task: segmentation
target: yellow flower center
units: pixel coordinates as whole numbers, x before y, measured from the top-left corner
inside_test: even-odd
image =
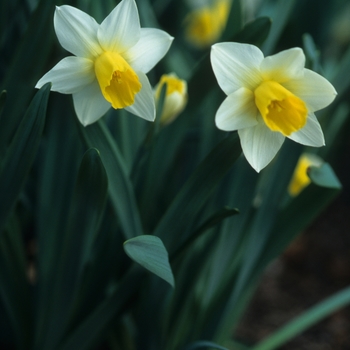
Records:
[[[97,58],[95,62],[95,73],[103,95],[106,100],[111,103],[113,108],[117,109],[124,108],[133,104],[135,100],[135,95],[140,91],[142,86],[137,75],[129,64],[125,60],[122,56],[117,53],[111,52],[105,52]]]
[[[305,126],[307,119],[308,110],[304,102],[299,98],[286,89],[278,83],[273,81],[265,81],[259,85],[257,89],[254,90],[256,104],[266,125],[273,131],[280,131],[284,136],[288,136],[292,133],[299,130]]]

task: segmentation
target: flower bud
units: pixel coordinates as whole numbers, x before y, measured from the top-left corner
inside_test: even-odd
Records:
[[[164,74],[155,88],[155,94],[156,104],[158,100],[163,86],[166,83],[166,89],[164,103],[160,121],[161,125],[166,125],[170,123],[182,112],[185,107],[187,103],[187,81],[180,79],[173,73],[170,74]]]

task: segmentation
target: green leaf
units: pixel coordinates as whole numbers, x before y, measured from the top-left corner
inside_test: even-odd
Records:
[[[59,267],[58,261],[62,257],[63,245],[63,234],[66,230],[69,217],[70,205],[83,152],[83,148],[76,125],[76,117],[72,109],[66,109],[67,103],[71,96],[60,94],[50,94],[50,108],[45,126],[45,137],[37,163],[37,194],[35,215],[36,219],[36,236],[38,251],[36,258],[38,279],[36,292],[37,298],[35,318],[36,322],[35,332],[36,344],[45,338],[46,328],[51,316],[49,306],[52,301],[52,291]]]
[[[239,138],[237,133],[232,133],[218,144],[199,165],[187,181],[161,219],[154,232],[155,236],[161,237],[172,252],[185,240],[196,222],[196,217],[218,184],[229,170],[241,153]]]
[[[0,118],[1,116],[1,115],[5,105],[7,95],[7,91],[5,90],[3,90],[0,94]]]
[[[295,0],[283,1],[285,0],[280,0],[275,2],[275,6],[274,11],[272,18],[272,24],[270,33],[267,39],[264,43],[262,48],[265,55],[270,55],[273,51],[285,27],[294,8],[296,2]]]
[[[279,348],[281,346],[310,327],[341,308],[350,304],[350,287],[348,287],[337,293],[311,308],[306,311],[302,314],[291,321],[289,323],[266,338],[253,347],[252,350],[271,350]]]
[[[223,220],[239,213],[238,209],[225,207],[221,209],[217,212],[212,215],[181,244],[181,246],[176,249],[176,251],[171,254],[171,261],[177,257],[200,236],[209,229],[215,226],[223,221]]]
[[[184,349],[186,350],[205,349],[211,349],[224,350],[228,350],[227,348],[220,346],[212,342],[208,341],[197,341],[189,345]]]
[[[174,277],[170,266],[168,257],[168,253],[162,242],[160,238],[150,235],[142,235],[129,240],[124,243],[124,249],[128,256],[136,262],[145,268],[166,281],[174,288],[175,285]]]
[[[95,147],[99,150],[102,161],[105,166],[109,181],[109,191],[113,205],[123,230],[124,237],[127,239],[141,235],[143,231],[140,218],[133,187],[128,175],[127,167],[116,143],[102,120],[84,128],[79,122],[79,129],[87,146],[91,149]]]
[[[33,93],[33,89],[36,83],[45,72],[44,69],[53,44],[53,27],[52,23],[54,6],[59,4],[62,1],[46,0],[41,0],[38,4],[27,25],[26,31],[16,48],[11,63],[6,72],[1,88],[6,88],[8,95],[3,117],[0,121],[0,155],[2,155],[18,127],[21,119],[24,106],[28,104]]]
[[[134,292],[139,289],[142,281],[142,269],[138,265],[134,265],[123,277],[119,284],[118,289],[111,295],[107,297],[96,307],[94,311],[79,324],[76,329],[72,330],[67,337],[62,341],[62,345],[57,349],[62,350],[69,350],[73,349],[86,350],[91,349],[91,345],[93,344],[105,334],[106,329],[113,318],[124,310],[126,306],[135,297]]]
[[[31,302],[30,291],[27,274],[27,268],[26,255],[23,244],[23,239],[19,219],[15,216],[11,216],[6,227],[5,231],[0,237],[0,295],[10,320],[10,324],[13,330],[15,337],[16,348],[23,350],[30,348],[32,334],[31,311]]]
[[[306,33],[307,34],[304,34],[302,38],[303,40],[303,44],[305,52],[306,57],[311,61],[311,66],[312,70],[322,74],[322,70],[320,62],[320,51],[318,50],[312,37],[310,34]]]
[[[312,166],[310,168],[308,174],[313,183],[314,183],[319,186],[334,189],[341,189],[341,184],[328,163],[323,163],[320,167]]]
[[[342,98],[343,94],[347,92],[350,85],[350,77],[348,73],[350,69],[350,47],[348,47],[341,60],[337,66],[338,68],[336,73],[334,77],[331,81],[331,82],[334,86],[338,94],[337,96],[337,100],[340,100]]]
[[[50,88],[50,84],[46,84],[36,94],[27,110],[25,115],[6,153],[5,158],[1,164],[0,175],[0,232],[2,231],[9,215],[13,208],[25,182],[28,173],[34,160],[41,138],[45,121],[46,110]]]
[[[251,22],[246,24],[243,29],[232,37],[231,40],[236,42],[247,43],[258,46],[261,46],[268,36],[270,31],[272,22],[270,18],[266,17],[261,17]]]
[[[106,173],[100,158],[99,153],[96,149],[89,149],[84,155],[80,167],[71,205],[69,225],[63,237],[64,243],[63,249],[57,263],[59,267],[55,281],[54,291],[51,298],[52,306],[50,318],[48,322],[48,330],[45,332],[46,338],[43,348],[47,349],[56,347],[64,331],[67,326],[74,299],[79,299],[78,291],[83,275],[84,268],[91,257],[94,241],[97,235],[104,209],[107,196],[108,183]]]
[[[231,37],[241,30],[242,24],[242,9],[241,0],[236,0],[231,3],[231,5],[230,12],[227,21],[225,29],[222,35],[220,40],[218,40],[219,42],[228,41],[229,41]]]

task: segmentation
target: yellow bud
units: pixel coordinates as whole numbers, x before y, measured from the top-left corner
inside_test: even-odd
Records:
[[[185,34],[188,41],[199,48],[206,47],[214,43],[220,36],[225,27],[230,9],[230,2],[227,0],[215,0],[212,6],[204,6],[191,12],[186,19],[187,26]]]
[[[160,96],[160,93],[164,84],[166,84],[166,91],[160,123],[164,125],[171,123],[183,110],[187,103],[187,84],[185,80],[180,79],[173,73],[169,74],[164,74],[155,88],[155,98],[157,103]]]
[[[311,181],[307,173],[310,166],[320,166],[323,162],[321,158],[313,154],[305,153],[301,155],[297,164],[291,180],[288,187],[288,191],[291,196],[297,196],[305,187],[309,185]]]

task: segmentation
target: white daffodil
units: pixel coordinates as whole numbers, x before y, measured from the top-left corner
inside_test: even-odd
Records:
[[[180,79],[173,73],[169,74],[164,74],[155,88],[155,97],[156,101],[158,101],[162,88],[166,84],[166,90],[162,113],[160,120],[161,125],[166,125],[174,121],[177,116],[182,112],[185,107],[187,103],[187,81]]]
[[[297,142],[308,146],[319,147],[325,145],[323,133],[314,113],[330,104],[336,96],[336,92],[333,86],[324,78],[318,74],[305,68],[305,57],[301,48],[293,48],[264,58],[263,53],[256,47],[252,45],[236,43],[220,43],[212,46],[211,55],[211,61],[214,73],[222,90],[228,95],[217,111],[215,121],[218,128],[227,131],[238,130],[243,152],[246,158],[253,168],[258,172],[266,166],[274,157],[284,142],[285,137]]]
[[[51,90],[66,94],[72,94],[76,113],[81,123],[85,126],[95,122],[107,112],[110,107],[117,109],[124,108],[128,111],[146,120],[153,121],[155,117],[155,106],[152,88],[146,75],[167,52],[172,42],[173,38],[162,30],[150,28],[141,28],[135,0],[122,0],[104,20],[100,25],[89,15],[73,7],[65,5],[55,9],[54,20],[55,32],[62,47],[75,55],[63,59],[37,82],[36,88],[39,88],[49,81],[53,84]]]

